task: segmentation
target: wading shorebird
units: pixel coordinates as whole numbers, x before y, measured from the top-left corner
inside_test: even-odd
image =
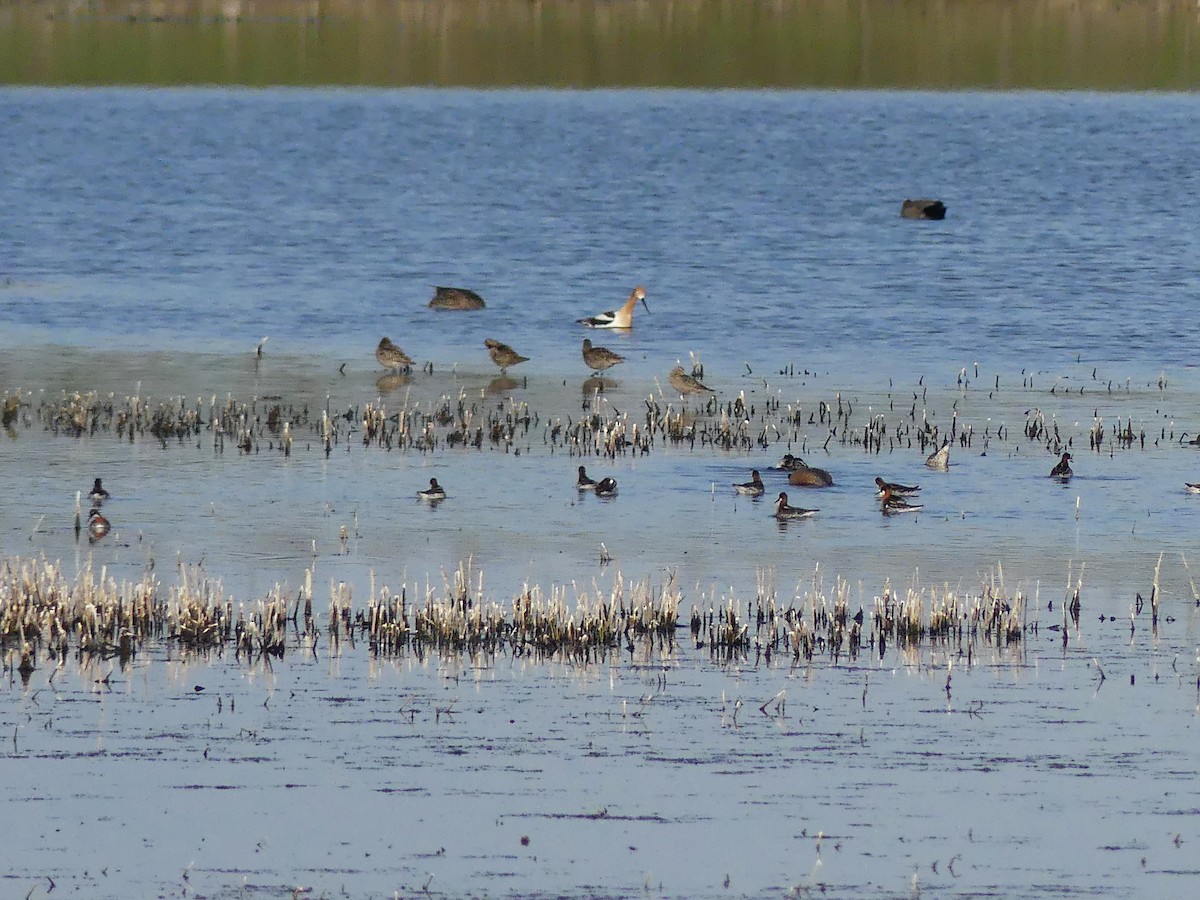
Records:
[[[681,365],[676,365],[668,375],[669,384],[682,395],[686,395],[715,392],[693,376],[686,374]]]
[[[914,485],[910,486],[897,483],[887,482],[880,477],[876,477],[875,482],[877,489],[876,497],[883,498],[885,490],[894,496],[907,496],[915,494],[920,491],[920,485]]]
[[[639,285],[633,291],[623,307],[618,310],[612,310],[600,313],[594,316],[577,320],[578,323],[595,328],[616,328],[627,329],[632,327],[634,306],[640,301],[648,312],[648,307],[645,300],[645,289]]]
[[[892,492],[891,487],[884,487],[881,491],[881,511],[886,515],[908,512],[916,512],[924,507],[920,504],[913,504],[903,497]]]
[[[788,483],[793,486],[808,487],[828,487],[833,486],[834,482],[831,474],[826,470],[816,467],[812,467],[799,458],[785,456],[784,461],[792,458],[793,464],[789,469]]]
[[[452,310],[477,310],[485,308],[485,303],[482,297],[473,291],[466,289],[450,287],[435,286],[435,294],[428,304],[429,308]]]
[[[596,490],[596,482],[587,475],[583,465],[578,467],[578,475],[576,485],[577,489],[581,491],[592,490]]]
[[[949,466],[950,444],[946,443],[942,448],[928,456],[925,462],[926,467],[934,470],[943,471],[948,470]]]
[[[102,515],[98,509],[93,507],[89,512],[87,529],[89,534],[89,539],[94,541],[104,537],[110,530],[111,526],[109,521]]]
[[[593,347],[591,339],[584,339],[582,346],[582,356],[585,363],[595,374],[608,369],[624,361],[624,357],[605,347]]]
[[[755,497],[762,496],[765,490],[765,486],[760,476],[760,472],[756,469],[751,471],[751,481],[744,483],[735,483],[732,485],[735,491],[739,494]]]
[[[439,484],[436,478],[431,478],[429,488],[418,492],[418,497],[424,500],[431,501],[440,501],[446,499],[446,494],[443,488]]]
[[[94,479],[94,484],[89,494],[89,497],[93,503],[99,506],[109,498],[110,494],[102,485],[102,479],[98,477]]]
[[[610,477],[605,477],[596,483],[594,490],[598,497],[614,497],[617,493],[617,484],[614,478]]]
[[[775,507],[774,517],[781,520],[805,518],[812,516],[820,510],[814,509],[807,509],[790,506],[788,502],[788,496],[786,492],[781,492],[778,496]]]
[[[521,355],[508,345],[488,337],[484,342],[494,363],[500,368],[503,375],[509,366],[514,366],[528,360],[528,357]]]
[[[375,351],[375,356],[377,360],[384,368],[395,371],[410,369],[414,362],[401,348],[392,342],[390,338],[385,336],[380,341]]]
[[[1073,473],[1070,464],[1072,457],[1069,452],[1063,452],[1060,460],[1053,468],[1050,473],[1050,477],[1065,480],[1070,478]]]

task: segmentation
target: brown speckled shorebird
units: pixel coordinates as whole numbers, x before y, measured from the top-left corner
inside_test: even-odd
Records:
[[[450,310],[477,310],[485,308],[485,303],[482,297],[473,291],[466,289],[450,287],[435,286],[435,294],[428,304],[430,308]]]
[[[392,342],[390,338],[385,336],[380,341],[375,352],[376,359],[383,367],[395,371],[409,369],[413,364],[413,360],[398,346]]]
[[[501,370],[503,374],[509,366],[514,366],[528,360],[528,357],[519,354],[508,345],[491,338],[484,340],[484,344],[488,349],[492,360]]]
[[[584,339],[582,346],[582,356],[586,365],[590,367],[595,374],[608,369],[624,361],[624,357],[605,347],[594,347],[590,339]]]
[[[716,393],[706,386],[702,382],[686,373],[681,365],[676,365],[669,373],[668,378],[671,385],[682,395],[706,393]]]

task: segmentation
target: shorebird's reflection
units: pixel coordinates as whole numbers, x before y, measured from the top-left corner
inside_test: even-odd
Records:
[[[377,379],[376,386],[380,393],[385,394],[392,392],[411,383],[411,376],[403,374],[392,373],[384,375]]]
[[[596,392],[604,393],[605,391],[619,387],[619,381],[598,376],[592,376],[583,381],[581,391],[585,399],[592,397]]]
[[[514,390],[520,386],[521,382],[504,374],[493,379],[488,385],[486,389],[488,394],[497,394],[506,393]]]

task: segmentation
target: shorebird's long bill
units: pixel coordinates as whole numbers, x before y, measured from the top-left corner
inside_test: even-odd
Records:
[[[648,306],[646,303],[645,297],[640,298],[640,299],[642,303],[648,314],[649,314],[649,311]]]

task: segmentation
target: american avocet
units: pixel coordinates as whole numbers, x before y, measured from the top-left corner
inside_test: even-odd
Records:
[[[428,304],[429,308],[452,310],[476,310],[485,308],[485,303],[482,297],[473,291],[460,288],[436,286],[434,296]]]
[[[1073,473],[1070,464],[1072,457],[1069,452],[1063,452],[1060,460],[1053,468],[1050,473],[1050,477],[1057,478],[1063,480],[1069,479]]]
[[[582,356],[585,363],[595,373],[605,370],[624,361],[624,357],[605,347],[593,347],[591,339],[584,339],[582,346]]]
[[[879,477],[875,477],[875,483],[878,489],[876,497],[883,497],[885,490],[890,491],[891,495],[898,496],[903,496],[912,495],[920,491],[920,485],[914,485],[910,486],[897,483],[887,482]]]
[[[788,483],[793,486],[810,487],[828,487],[834,484],[831,474],[826,470],[806,464],[802,459],[794,458],[798,465],[794,465],[790,470],[788,478]]]
[[[494,363],[499,366],[503,374],[509,366],[514,366],[529,359],[521,355],[508,345],[488,337],[484,342]]]
[[[916,512],[924,507],[920,504],[913,504],[903,497],[893,493],[889,487],[884,487],[881,492],[881,511],[885,514],[890,514],[908,512]]]
[[[443,488],[439,484],[436,478],[431,478],[429,488],[418,492],[418,497],[424,500],[431,501],[439,501],[446,498],[446,494]]]
[[[413,364],[413,360],[398,346],[392,342],[390,338],[385,336],[380,341],[375,352],[375,356],[378,362],[385,368],[396,371],[410,368]]]
[[[761,496],[765,490],[765,486],[761,478],[758,470],[754,469],[751,473],[751,481],[744,483],[733,483],[736,493],[756,497]]]
[[[788,496],[786,492],[781,492],[777,499],[775,507],[774,517],[778,519],[793,519],[804,518],[812,516],[820,510],[814,509],[808,509],[793,507],[788,504]]]
[[[88,523],[88,531],[90,540],[97,540],[105,536],[110,530],[110,522],[102,515],[98,509],[93,507],[89,512]]]
[[[108,499],[110,495],[108,491],[102,487],[102,479],[98,477],[94,479],[94,484],[89,494],[91,501],[98,506],[102,504],[104,500]]]
[[[617,484],[614,478],[610,477],[605,477],[595,484],[595,492],[598,497],[614,497],[617,493]]]
[[[648,307],[645,301],[645,289],[639,285],[633,291],[623,307],[618,310],[612,310],[600,313],[594,316],[576,320],[581,324],[596,328],[631,328],[633,323],[633,313],[636,303],[640,301],[648,311]]]
[[[696,378],[686,373],[681,365],[676,365],[670,372],[668,376],[669,383],[682,395],[705,393],[716,393],[711,389]]]
[[[596,482],[586,474],[585,466],[578,466],[578,475],[576,485],[577,489],[581,491],[596,489]]]
[[[950,444],[946,443],[942,448],[931,454],[927,457],[925,464],[928,468],[940,471],[947,471],[949,467]]]

